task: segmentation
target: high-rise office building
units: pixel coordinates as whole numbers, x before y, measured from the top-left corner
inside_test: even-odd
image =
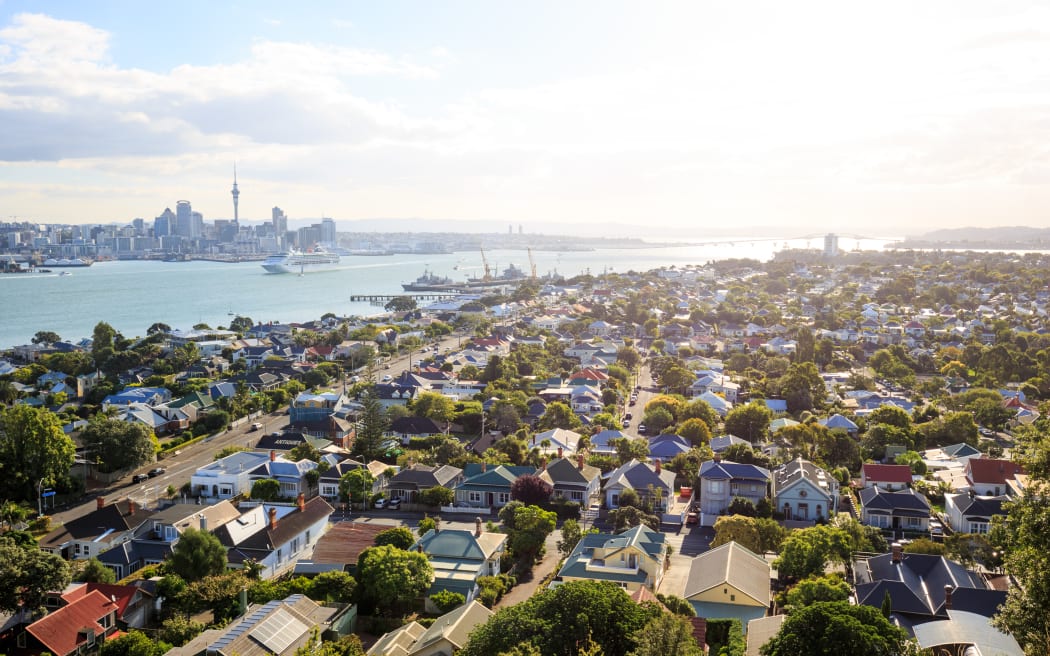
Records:
[[[174,234],[188,238],[193,236],[193,213],[191,203],[185,200],[179,200],[176,205],[176,217]]]
[[[283,236],[288,231],[287,217],[281,208],[275,206],[272,209],[272,222],[275,234],[279,237]]]
[[[838,244],[838,236],[833,233],[825,234],[824,241],[824,249],[823,253],[824,257],[836,257],[838,254],[839,245]]]
[[[167,207],[162,214],[155,218],[153,228],[155,237],[159,238],[174,234],[174,228],[176,224],[176,215]]]
[[[324,243],[333,245],[337,243],[336,229],[336,225],[333,219],[329,218],[322,218],[322,221],[320,225],[320,233],[321,237],[320,241]]]

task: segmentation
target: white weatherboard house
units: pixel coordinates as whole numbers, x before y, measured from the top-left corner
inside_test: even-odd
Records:
[[[785,519],[800,521],[815,521],[827,518],[834,513],[838,505],[839,493],[839,484],[830,474],[808,461],[799,458],[777,468],[773,473],[773,495],[775,508],[784,514]]]

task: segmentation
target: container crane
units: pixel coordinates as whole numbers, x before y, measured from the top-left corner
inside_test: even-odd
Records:
[[[534,280],[537,278],[537,268],[534,260],[532,251],[531,247],[527,247],[528,256],[530,264],[531,275],[531,279]]]
[[[483,248],[479,246],[480,251],[483,264],[483,271],[484,269],[483,280],[486,281],[490,281],[492,277],[490,268],[486,257]]]

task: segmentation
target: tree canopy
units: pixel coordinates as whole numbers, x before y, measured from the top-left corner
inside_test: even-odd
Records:
[[[166,567],[169,572],[189,582],[197,581],[206,577],[226,572],[227,556],[226,550],[217,537],[207,531],[190,528],[184,531],[173,549],[170,557],[166,562]]]
[[[36,408],[26,405],[17,405],[0,411],[0,433],[6,437],[0,441],[0,490],[3,496],[10,499],[31,500],[36,499],[38,483],[51,484],[66,477],[74,462],[76,446],[63,431],[57,416],[45,408]]]
[[[101,472],[112,472],[132,469],[153,461],[158,445],[152,430],[147,426],[138,422],[128,422],[98,413],[81,433],[81,440],[89,453],[89,457],[97,462]]]
[[[71,582],[71,570],[69,564],[59,556],[39,550],[35,544],[26,546],[17,543],[9,537],[0,536],[0,610],[13,614],[23,607],[34,610],[43,607],[47,593],[56,590],[62,590]]]
[[[852,605],[844,601],[831,602],[818,602],[794,611],[785,620],[778,634],[761,648],[762,656],[797,656],[801,654],[816,656],[892,656],[904,653],[907,634],[901,629],[891,624],[877,608],[864,605]]]
[[[402,603],[422,596],[430,586],[433,575],[433,569],[425,554],[414,551],[406,551],[390,545],[367,548],[360,554],[357,567],[358,595],[362,603],[381,612],[390,612]]]

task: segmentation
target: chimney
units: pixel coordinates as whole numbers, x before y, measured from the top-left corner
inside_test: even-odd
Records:
[[[200,531],[205,532],[208,530],[208,524],[207,517],[202,512],[199,516],[199,527]]]
[[[902,561],[903,557],[903,548],[901,544],[897,542],[894,542],[891,547],[892,551],[892,563],[898,564]]]
[[[277,526],[277,511],[275,507],[271,507],[268,512],[269,517],[270,529],[275,530]]]
[[[135,501],[129,498],[128,501],[128,514],[132,516],[135,512],[136,510],[136,506]]]
[[[105,507],[106,503],[105,498],[101,496],[100,496],[96,498],[97,505],[97,509],[101,509]]]
[[[952,610],[952,597],[955,587],[947,583],[944,587],[945,598],[944,601],[944,606],[945,610]]]
[[[487,471],[487,464],[486,462],[482,462],[481,465],[481,472],[483,473]]]
[[[582,454],[578,454],[577,457],[577,466],[580,471],[584,468],[584,457]]]
[[[418,544],[417,547],[417,552],[422,553],[423,553],[423,546],[422,544]]]
[[[277,455],[275,450],[271,450],[269,456],[269,460],[273,463],[276,459]]]
[[[482,533],[482,521],[480,517],[476,517],[475,522],[475,536],[480,537]]]
[[[297,504],[299,512],[303,512],[305,507],[305,497],[304,493],[300,492],[297,498]]]
[[[441,518],[439,517],[435,517],[434,520],[434,530],[435,534],[440,532],[441,524]]]
[[[662,464],[660,459],[655,459],[654,462],[655,469],[655,473],[659,475],[662,471]]]
[[[563,456],[563,447],[559,446],[557,450],[557,454],[558,458],[562,458]]]

